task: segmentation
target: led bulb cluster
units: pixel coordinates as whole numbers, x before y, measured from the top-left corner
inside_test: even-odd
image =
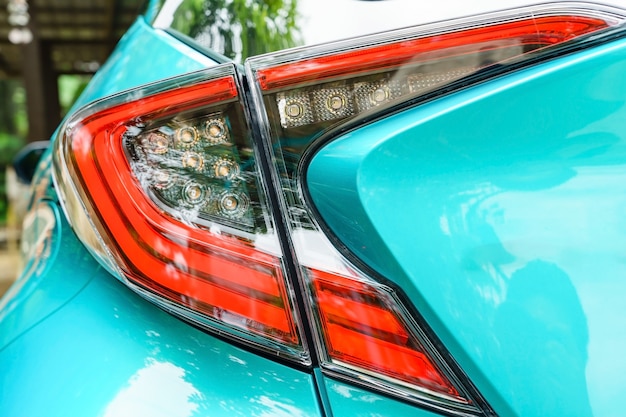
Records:
[[[188,120],[183,123],[172,123],[146,130],[129,129],[125,137],[125,141],[133,171],[148,194],[166,211],[178,216],[181,211],[194,214],[195,218],[189,220],[196,221],[206,218],[217,217],[232,220],[243,226],[252,226],[252,217],[250,212],[250,201],[241,169],[236,146],[232,143],[230,131],[225,117],[220,114],[214,114],[207,117]]]
[[[476,71],[476,68],[472,67],[466,67],[447,71],[431,73],[422,73],[412,74],[407,77],[407,81],[409,89],[412,93],[417,93],[429,90],[433,88],[459,79]]]
[[[276,101],[279,112],[281,127],[286,128],[291,128],[340,119],[344,119],[410,95],[418,94],[459,79],[476,71],[475,67],[470,67],[430,73],[417,73],[394,77],[386,75],[370,76],[365,80],[353,80],[332,82],[312,87],[307,87],[281,92],[276,95]]]

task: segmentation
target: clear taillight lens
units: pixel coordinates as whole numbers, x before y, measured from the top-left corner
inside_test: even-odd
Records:
[[[135,289],[171,310],[208,328],[307,364],[309,358],[303,343],[291,291],[285,275],[279,241],[273,226],[257,161],[257,150],[252,142],[233,65],[220,67],[128,92],[94,104],[77,113],[64,127],[56,144],[54,159],[56,179],[69,218],[82,239],[103,262]]]
[[[477,394],[456,367],[426,334],[426,326],[403,300],[398,290],[350,262],[343,254],[353,257],[335,238],[331,244],[332,233],[314,213],[313,201],[306,199],[306,164],[316,149],[348,127],[353,128],[388,111],[456,90],[551,56],[558,50],[565,54],[569,47],[579,47],[599,33],[623,24],[624,18],[614,9],[578,4],[554,4],[450,22],[444,26],[417,27],[318,47],[298,49],[249,59],[246,63],[247,75],[254,84],[259,119],[265,122],[263,133],[275,162],[275,187],[280,190],[289,233],[297,260],[303,288],[308,288],[309,312],[319,344],[323,369],[330,374],[344,377],[435,408],[474,413],[484,412]],[[392,283],[399,277],[386,277]]]

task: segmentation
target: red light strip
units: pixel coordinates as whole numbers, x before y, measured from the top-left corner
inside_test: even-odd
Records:
[[[462,54],[479,52],[484,46],[484,42],[500,40],[517,40],[519,45],[531,44],[548,46],[564,42],[579,36],[608,27],[607,22],[598,18],[575,16],[547,16],[448,33],[366,48],[356,49],[343,53],[318,57],[258,70],[257,78],[262,90],[270,90],[348,74],[352,76],[364,73],[432,59],[427,53],[446,51],[446,49],[467,46],[476,46],[474,50],[463,50]],[[457,55],[453,52],[450,56]]]
[[[201,106],[205,106],[233,99],[238,96],[237,87],[233,77],[228,76],[213,80],[199,83],[140,98],[131,102],[114,106],[92,115],[83,120],[82,124],[90,124],[92,118],[105,119],[109,125],[127,122],[139,117],[146,117],[155,118],[164,117]]]
[[[366,369],[393,378],[451,396],[458,400],[466,402],[423,350],[417,340],[405,326],[395,311],[386,305],[375,288],[367,284],[326,272],[308,269],[308,273],[312,280],[325,338],[330,357],[336,361]]]
[[[132,173],[124,152],[122,143],[123,123],[138,117],[154,118],[176,113],[188,108],[195,108],[238,96],[233,77],[225,77],[210,82],[174,90],[120,105],[91,116],[74,130],[71,145],[75,164],[103,224],[129,268],[126,272],[128,278],[178,303],[182,303],[218,320],[227,313],[242,317],[236,320],[245,331],[252,331],[293,345],[299,342],[288,302],[279,258],[258,251],[236,238],[221,236],[180,223],[162,214],[149,199]],[[189,247],[183,246],[184,241],[194,244]]]

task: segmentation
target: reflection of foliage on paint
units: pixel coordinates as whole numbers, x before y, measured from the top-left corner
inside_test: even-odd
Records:
[[[184,0],[176,11],[171,27],[184,34],[193,38],[203,46],[241,63],[245,58],[252,56],[296,46],[299,42],[296,24],[297,12],[296,14],[297,0]]]

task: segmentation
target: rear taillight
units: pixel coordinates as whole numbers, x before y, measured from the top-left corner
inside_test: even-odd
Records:
[[[54,160],[58,184],[74,227],[100,259],[132,286],[169,309],[212,329],[304,363],[309,361],[301,336],[290,289],[285,277],[279,242],[271,221],[263,183],[257,164],[257,150],[252,142],[233,65],[221,67],[127,93],[93,104],[75,115],[65,126],[58,141]]]
[[[399,309],[400,305],[393,296],[393,292],[378,283],[357,281],[355,276],[344,276],[334,273],[306,269],[306,274],[313,286],[313,294],[319,313],[319,321],[322,335],[326,343],[328,354],[335,364],[363,372],[387,376],[400,382],[421,387],[435,393],[442,393],[461,402],[467,402],[446,376],[416,335],[416,327],[407,314]]]
[[[374,264],[359,268],[352,252],[341,244],[315,212],[312,200],[307,198],[306,171],[308,162],[318,148],[348,127],[357,127],[369,120],[381,117],[382,112],[413,105],[421,100],[466,87],[494,76],[552,56],[556,52],[580,47],[600,33],[623,23],[623,18],[613,9],[557,4],[494,14],[475,19],[453,22],[444,26],[413,28],[366,38],[252,58],[246,62],[247,75],[254,85],[259,119],[264,121],[263,134],[275,164],[275,188],[279,190],[287,225],[299,268],[302,287],[308,290],[309,314],[313,323],[323,369],[329,374],[349,379],[425,405],[463,412],[485,412],[476,392],[446,355],[427,334],[426,325],[402,300],[402,294],[392,285],[381,282],[403,282],[401,276],[377,278]],[[337,179],[357,182],[359,178],[343,178],[341,166],[337,166]],[[348,218],[341,218],[347,229],[360,226]]]
[[[138,292],[167,309],[207,329],[304,365],[313,364],[303,335],[312,333],[323,372],[438,410],[455,413],[487,414],[487,406],[397,287],[398,276],[379,277],[375,265],[365,265],[332,236],[307,197],[306,166],[315,150],[344,129],[381,116],[384,112],[471,85],[508,70],[596,40],[595,35],[622,24],[623,18],[611,8],[556,4],[452,22],[448,25],[414,28],[317,47],[292,50],[250,59],[245,64],[251,98],[243,100],[235,65],[224,65],[117,95],[84,108],[66,122],[55,145],[54,161],[55,179],[68,217],[77,234],[103,265]],[[260,160],[270,162],[268,181],[260,168]],[[249,118],[247,105],[254,106],[255,118]],[[302,288],[303,297],[295,297],[294,288]],[[295,256],[284,256],[285,247]]]

